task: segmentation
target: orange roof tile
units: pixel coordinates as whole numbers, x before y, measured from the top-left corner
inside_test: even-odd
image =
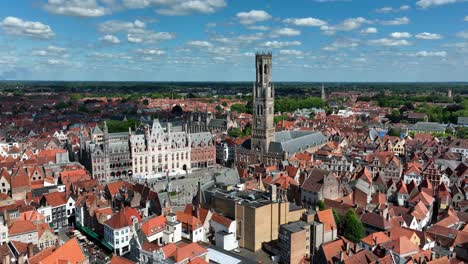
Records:
[[[114,255],[111,260],[110,264],[134,264],[137,262],[134,262],[120,256],[118,256]]]
[[[10,236],[28,233],[38,232],[37,231],[36,227],[31,221],[27,220],[21,220],[23,221],[18,221],[14,222],[9,226],[9,230],[8,231]]]
[[[228,228],[229,228],[233,220],[230,219],[216,213],[215,212],[212,216],[211,220],[216,222]]]
[[[141,217],[138,212],[135,208],[125,207],[123,209],[114,215],[108,220],[104,223],[113,229],[119,229],[128,226],[132,225],[133,221],[132,220],[133,217],[136,217],[137,221],[141,223]]]
[[[81,248],[76,238],[72,238],[64,244],[56,249],[53,253],[47,256],[38,262],[38,264],[57,264],[66,263],[75,264],[79,264],[85,261],[87,257],[83,253]]]
[[[400,255],[404,255],[413,252],[417,253],[418,251],[419,253],[419,247],[411,242],[409,238],[405,236],[400,236],[385,246],[391,249],[395,252]]]
[[[376,233],[372,233],[365,237],[361,239],[362,242],[367,244],[368,245],[373,246],[378,245],[391,241],[390,237],[389,237],[383,232],[374,232]]]
[[[141,225],[141,229],[146,236],[150,236],[159,232],[164,231],[166,224],[166,218],[163,216],[157,216],[148,220]]]
[[[319,220],[319,221],[323,223],[325,227],[325,231],[335,230],[337,229],[333,214],[332,209],[325,209],[327,210],[319,211],[317,212],[317,216]]]
[[[193,259],[199,256],[208,252],[208,250],[197,243],[192,243],[188,244],[177,247],[175,255],[175,261],[178,263],[188,259]]]
[[[190,231],[200,228],[202,225],[201,221],[197,218],[191,215],[187,214],[183,212],[176,212],[177,220],[181,222],[183,227],[185,227]]]
[[[44,196],[43,196],[46,200],[47,204],[48,204],[54,207],[64,205],[67,203],[66,196],[67,195],[63,192],[51,192],[53,193],[44,194]]]

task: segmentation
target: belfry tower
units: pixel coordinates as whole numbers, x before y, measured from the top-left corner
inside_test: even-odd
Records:
[[[253,88],[253,114],[252,135],[251,143],[252,143],[251,149],[260,155],[268,152],[269,145],[271,141],[274,141],[275,128],[274,127],[274,88],[271,81],[272,77],[271,73],[272,67],[272,53],[256,53],[256,81]]]

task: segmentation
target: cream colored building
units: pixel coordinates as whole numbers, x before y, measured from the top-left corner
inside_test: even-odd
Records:
[[[402,139],[396,143],[393,147],[392,150],[395,154],[395,155],[404,156],[405,154],[405,145],[406,143],[405,139]]]
[[[164,174],[168,171],[179,171],[183,170],[189,172],[191,171],[191,160],[190,135],[179,126],[174,127],[169,122],[164,128],[157,118],[153,122],[152,127],[146,126],[139,128],[131,134],[130,139],[132,158],[132,168],[134,177],[145,177],[156,174]]]

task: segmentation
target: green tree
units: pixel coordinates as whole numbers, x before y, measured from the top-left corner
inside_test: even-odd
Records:
[[[346,214],[344,221],[344,236],[351,241],[355,243],[359,242],[361,238],[363,238],[365,234],[364,229],[364,227],[362,223],[353,209],[349,209],[347,213]]]
[[[243,134],[246,136],[252,135],[251,134],[251,128],[252,127],[249,126],[245,127]]]
[[[239,113],[246,113],[247,111],[247,109],[245,105],[241,104],[233,104],[231,107],[231,111],[233,111]]]
[[[222,111],[223,109],[221,105],[217,105],[215,108],[216,111]]]
[[[242,132],[240,128],[235,128],[233,127],[228,130],[228,135],[231,137],[235,137],[233,138],[240,137],[242,134]]]
[[[224,107],[228,106],[227,105],[227,102],[222,102],[221,106],[222,105]]]
[[[337,213],[335,209],[332,209],[332,211],[336,225],[339,227],[340,227],[342,223],[341,222],[341,218]]]
[[[287,120],[288,119],[288,115],[277,115],[279,116],[274,116],[274,123],[275,125],[279,123],[279,122],[283,120]]]
[[[144,99],[143,102],[144,105],[147,106],[149,105],[149,100],[148,99]]]
[[[319,211],[321,211],[325,210],[325,205],[323,200],[319,200],[317,204]]]

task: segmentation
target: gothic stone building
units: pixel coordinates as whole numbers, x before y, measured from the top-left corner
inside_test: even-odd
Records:
[[[305,131],[285,131],[275,132],[274,119],[274,100],[275,92],[272,83],[272,77],[271,73],[272,65],[272,53],[256,54],[256,81],[253,88],[253,113],[252,136],[250,140],[246,140],[243,145],[236,148],[236,164],[243,166],[251,164],[263,163],[267,165],[275,165],[279,162],[286,159],[298,152],[317,149],[327,142],[327,138],[321,132]]]
[[[132,174],[132,164],[129,143],[129,132],[117,133],[109,133],[106,122],[104,122],[104,127],[103,132],[97,125],[90,133],[91,140],[86,141],[81,157],[83,163],[91,173],[93,178],[104,181],[111,179],[112,177],[131,176]]]
[[[130,140],[132,156],[132,168],[134,175],[145,176],[158,173],[162,173],[172,169],[176,170],[180,169],[191,172],[191,145],[189,133],[179,126],[173,127],[171,123],[167,123],[165,127],[162,126],[158,119],[154,119],[151,129],[148,125],[141,126],[130,135]]]

